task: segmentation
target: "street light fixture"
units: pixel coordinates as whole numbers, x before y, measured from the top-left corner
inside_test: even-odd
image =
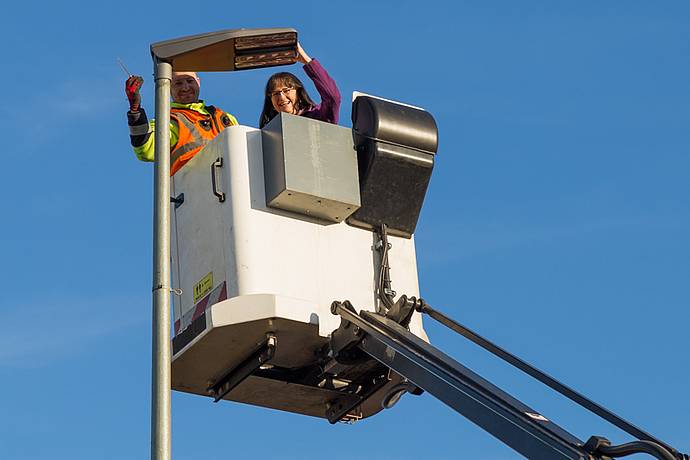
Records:
[[[296,62],[297,33],[294,29],[286,28],[272,29],[239,29],[214,32],[179,38],[151,44],[151,50],[154,57],[160,60],[170,62],[176,71],[231,71],[290,64]]]
[[[151,460],[171,460],[171,410],[170,293],[170,142],[170,87],[173,69],[177,71],[235,71],[296,63],[297,55],[297,32],[290,28],[269,29],[241,29],[220,31],[184,37],[151,44],[151,51],[154,64],[155,96],[155,108],[154,221],[152,372]]]

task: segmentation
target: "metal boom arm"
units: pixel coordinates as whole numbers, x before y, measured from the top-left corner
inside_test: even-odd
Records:
[[[393,320],[379,314],[363,311],[357,314],[350,302],[333,302],[332,312],[341,316],[343,322],[340,328],[347,327],[354,334],[348,348],[355,346],[455,410],[527,458],[541,460],[572,459],[594,460],[626,455],[636,452],[644,452],[664,460],[685,459],[689,458],[672,449],[672,455],[666,445],[645,440],[622,451],[619,446],[611,446],[605,438],[593,437],[585,443],[543,416],[413,334]]]

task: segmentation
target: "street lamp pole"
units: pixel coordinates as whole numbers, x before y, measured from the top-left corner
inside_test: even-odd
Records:
[[[170,262],[170,92],[173,65],[176,71],[232,71],[291,64],[297,61],[297,32],[290,28],[274,28],[270,29],[241,29],[220,31],[179,38],[152,44],[151,49],[154,65],[155,94],[154,201],[153,294],[151,444],[151,460],[171,460],[171,360],[170,337],[171,326],[170,295],[171,291],[170,280],[171,271]]]
[[[171,460],[171,370],[170,331],[171,327],[170,310],[170,152],[170,90],[172,74],[172,65],[154,57],[155,102],[154,193],[154,236],[153,259],[152,386],[151,425],[151,460]]]

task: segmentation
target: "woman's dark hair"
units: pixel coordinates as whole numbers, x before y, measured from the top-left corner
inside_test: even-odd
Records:
[[[285,72],[280,72],[271,76],[267,82],[265,90],[265,95],[263,108],[259,122],[259,128],[263,128],[266,124],[276,116],[278,112],[274,109],[270,93],[274,88],[283,86],[296,89],[297,93],[295,108],[299,113],[314,106],[314,103],[308,95],[301,81],[296,76],[291,73]]]

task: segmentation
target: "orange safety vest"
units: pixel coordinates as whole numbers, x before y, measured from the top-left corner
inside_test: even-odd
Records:
[[[179,130],[178,141],[171,151],[170,162],[170,175],[172,176],[204,147],[208,143],[227,127],[236,124],[226,113],[212,106],[205,106],[210,115],[206,115],[191,109],[177,108],[171,108],[171,122],[176,122]]]

